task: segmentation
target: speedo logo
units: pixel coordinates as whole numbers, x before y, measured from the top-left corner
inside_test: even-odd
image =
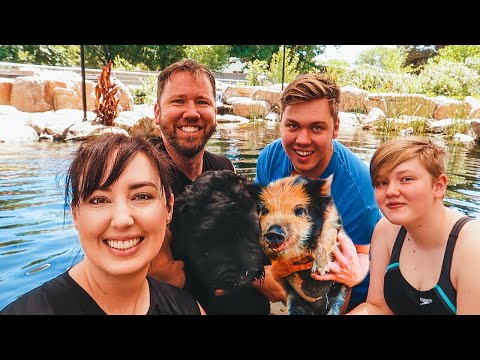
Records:
[[[420,297],[419,300],[420,298],[420,305],[427,305],[432,303],[433,301],[432,299],[424,298]]]

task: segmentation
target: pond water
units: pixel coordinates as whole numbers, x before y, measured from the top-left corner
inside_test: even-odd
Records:
[[[71,152],[77,147],[77,143],[40,143],[16,144],[0,143],[0,309],[22,294],[63,272],[76,262],[81,255],[76,234],[68,211],[64,217],[62,171],[68,164],[66,160]],[[445,200],[446,204],[474,217],[480,217],[480,145],[445,142],[440,138],[434,138],[449,152],[447,171],[449,178],[449,184]],[[238,172],[250,179],[254,178],[257,155],[261,149],[279,136],[278,123],[252,122],[244,125],[220,124],[217,132],[208,143],[207,148],[213,152],[225,155],[232,160]],[[360,131],[341,131],[338,139],[355,153],[367,164],[376,148],[389,137],[383,135]]]

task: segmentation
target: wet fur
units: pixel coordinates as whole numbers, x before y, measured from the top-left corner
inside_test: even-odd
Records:
[[[256,200],[247,192],[247,180],[240,175],[228,170],[208,171],[199,176],[175,201],[171,228],[173,236],[172,247],[174,258],[184,260],[187,288],[206,310],[207,314],[231,313],[231,308],[227,308],[227,298],[235,292],[250,287],[253,279],[263,279],[265,257],[259,244],[260,232]],[[251,308],[253,302],[241,296],[237,296],[239,302],[235,306],[236,313],[253,313],[256,309]],[[226,295],[214,296],[217,289],[225,290]],[[254,293],[249,296],[261,296],[257,289],[253,289]]]
[[[299,176],[292,176],[272,182],[260,192],[259,197],[261,235],[260,243],[266,255],[273,261],[280,259],[288,260],[301,256],[310,257],[314,263],[311,269],[294,273],[287,277],[287,310],[290,315],[300,315],[339,314],[344,304],[348,288],[343,284],[331,281],[318,281],[311,278],[310,273],[324,274],[329,271],[329,264],[333,259],[332,251],[337,245],[337,236],[342,227],[340,217],[331,197],[330,192],[332,177],[325,179],[312,180]]]

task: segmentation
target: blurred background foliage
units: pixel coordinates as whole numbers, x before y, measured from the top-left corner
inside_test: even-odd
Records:
[[[325,45],[85,45],[85,64],[87,68],[101,68],[111,59],[116,70],[143,71],[160,71],[173,62],[187,57],[195,59],[204,64],[213,71],[221,72],[233,62],[242,62],[248,85],[268,85],[283,82],[288,83],[301,73],[312,72],[324,73],[336,79],[341,86],[350,85],[372,92],[420,93],[429,96],[441,95],[459,99],[469,96],[480,97],[480,45],[398,45],[394,47],[379,45],[363,51],[353,64],[340,60],[319,61],[317,57],[325,52]],[[0,61],[7,62],[72,67],[80,67],[80,45],[0,45]]]

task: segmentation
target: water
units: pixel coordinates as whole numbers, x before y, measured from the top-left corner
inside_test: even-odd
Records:
[[[19,144],[0,143],[0,309],[18,296],[63,272],[79,259],[81,255],[75,229],[72,224],[69,211],[64,217],[63,191],[62,172],[68,164],[66,160],[72,151],[78,146],[74,143],[47,143]],[[279,136],[278,123],[270,124],[259,122],[253,122],[245,125],[221,124],[207,146],[210,151],[225,155],[232,160],[238,172],[250,179],[254,178],[256,162],[259,150]],[[450,180],[445,201],[447,205],[475,217],[480,217],[480,145],[467,145],[451,143],[444,143],[441,138],[435,140],[447,148],[449,155],[447,171]],[[380,135],[362,131],[341,131],[338,139],[353,151],[367,164],[376,148],[387,139]]]

